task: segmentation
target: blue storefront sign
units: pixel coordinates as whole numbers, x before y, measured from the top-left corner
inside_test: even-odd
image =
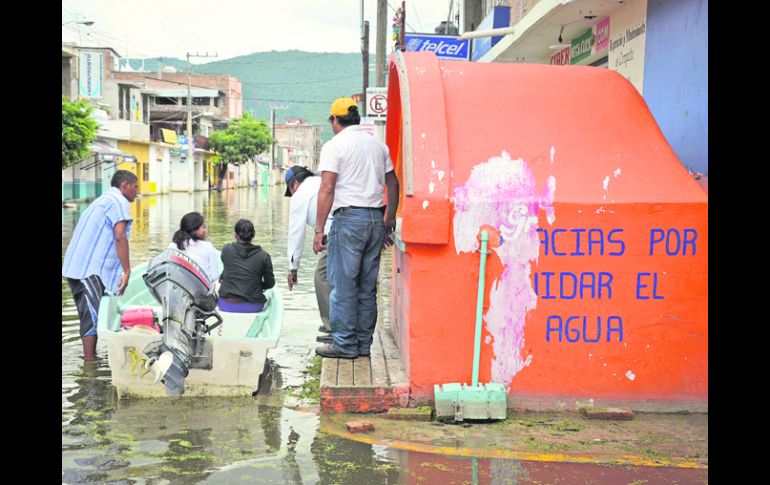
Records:
[[[452,60],[468,60],[470,52],[469,44],[469,40],[458,40],[458,36],[446,35],[422,34],[415,34],[405,33],[405,43],[406,51],[415,52],[434,52],[439,59]]]
[[[493,12],[484,19],[479,25],[476,30],[481,31],[507,27],[510,27],[510,7],[498,6],[493,8]],[[492,37],[484,37],[474,39],[471,58],[474,62],[481,57],[503,38],[501,36],[496,36]]]

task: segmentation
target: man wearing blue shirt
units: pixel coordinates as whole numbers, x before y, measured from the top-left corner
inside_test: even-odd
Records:
[[[129,257],[129,238],[132,220],[129,204],[134,201],[138,192],[138,178],[131,171],[119,170],[112,176],[110,189],[92,202],[80,217],[66,251],[61,274],[67,278],[77,308],[80,321],[80,330],[85,360],[94,360],[96,356],[97,331],[97,319],[100,301],[105,290],[122,296],[128,283],[131,271]]]

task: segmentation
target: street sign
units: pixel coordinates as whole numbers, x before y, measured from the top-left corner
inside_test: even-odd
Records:
[[[271,110],[272,109],[289,109],[289,104],[287,103],[274,103],[270,105]]]
[[[376,87],[372,88],[367,88],[367,113],[368,117],[377,120],[385,120],[387,116],[387,87]]]

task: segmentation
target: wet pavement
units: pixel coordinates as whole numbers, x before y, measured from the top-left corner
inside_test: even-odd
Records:
[[[84,364],[78,333],[77,316],[66,281],[62,280],[62,482],[111,484],[274,483],[332,484],[453,483],[608,483],[707,483],[707,417],[695,415],[677,436],[677,447],[691,439],[690,448],[666,449],[676,425],[653,416],[644,428],[645,415],[638,415],[634,421],[588,425],[577,416],[523,415],[498,424],[475,424],[470,427],[386,421],[382,416],[365,416],[377,425],[374,433],[350,435],[345,430],[346,415],[320,415],[311,387],[306,386],[319,321],[312,284],[316,258],[310,251],[310,233],[306,241],[306,257],[299,271],[300,286],[290,293],[286,288],[286,223],[289,199],[282,196],[282,189],[261,187],[221,192],[144,197],[131,205],[135,220],[131,238],[132,265],[148,260],[167,246],[181,216],[195,209],[205,216],[213,244],[219,248],[231,240],[232,226],[242,216],[254,221],[257,232],[255,241],[271,254],[278,284],[282,287],[286,309],[279,347],[268,352],[268,365],[257,397],[229,398],[174,398],[117,400],[106,359]],[[380,287],[380,310],[389,316],[390,255],[384,255]],[[78,216],[86,206],[62,210],[62,255]],[[624,456],[646,456],[654,466],[640,466]],[[582,455],[594,456],[594,463],[579,463]],[[107,347],[100,341],[96,351],[104,357]],[[560,454],[578,463],[554,461]],[[668,462],[673,452],[681,462]],[[693,462],[701,468],[680,468]]]
[[[448,424],[431,421],[393,421],[382,415],[322,415],[321,430],[349,439],[407,450],[452,455],[557,462],[633,465],[706,469],[708,465],[708,417],[703,414],[682,415],[641,413],[628,421],[588,420],[574,413],[551,414],[541,413],[510,414],[506,420],[497,422],[472,422]],[[372,432],[351,434],[346,431],[345,422],[363,419],[369,421],[376,428]]]

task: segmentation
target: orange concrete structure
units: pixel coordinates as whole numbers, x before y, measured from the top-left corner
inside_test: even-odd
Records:
[[[487,263],[479,382],[498,382],[507,387],[509,408],[570,411],[580,404],[629,404],[634,410],[708,410],[708,197],[683,167],[667,143],[640,94],[620,75],[607,69],[578,66],[473,63],[438,60],[432,53],[398,53],[389,59],[387,140],[401,186],[397,225],[398,248],[394,252],[392,326],[415,404],[432,400],[433,384],[471,381],[475,304],[479,265],[479,234],[482,227],[490,231],[491,248]]]

